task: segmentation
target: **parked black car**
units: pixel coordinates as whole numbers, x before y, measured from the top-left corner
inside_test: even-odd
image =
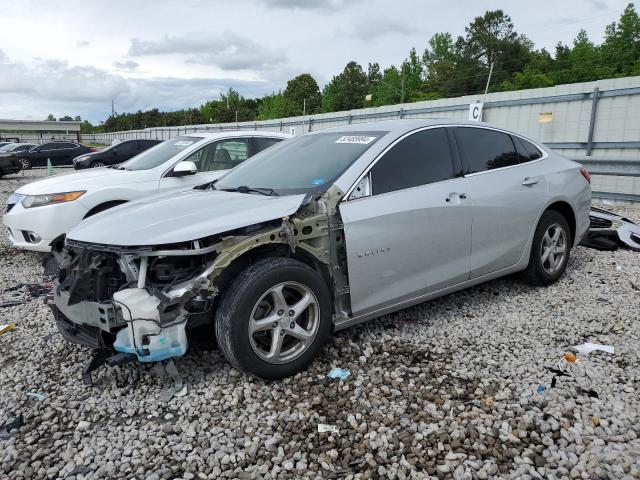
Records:
[[[100,167],[117,164],[125,161],[155,145],[159,144],[163,140],[144,139],[140,140],[128,140],[108,147],[102,150],[91,153],[87,153],[79,156],[73,159],[74,169],[80,169]]]
[[[35,166],[46,166],[48,158],[53,166],[66,165],[71,165],[73,158],[83,154],[95,151],[95,148],[90,147],[71,141],[51,141],[38,146],[26,152],[20,152],[11,156],[11,158],[17,158],[24,170],[29,169]]]
[[[21,165],[19,161],[15,158],[11,157],[0,157],[0,178],[6,175],[18,173],[21,169]]]
[[[16,153],[28,151],[37,146],[36,144],[28,143],[10,143],[0,147],[0,157],[5,157],[10,156]]]

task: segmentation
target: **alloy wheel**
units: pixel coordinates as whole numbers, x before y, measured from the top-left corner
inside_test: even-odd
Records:
[[[307,287],[297,282],[283,282],[271,288],[261,296],[252,310],[248,328],[251,346],[255,354],[263,360],[273,364],[281,364],[289,362],[299,357],[311,346],[320,326],[320,312],[318,300],[312,291]]]
[[[22,170],[27,170],[31,168],[31,163],[28,159],[24,158],[21,158],[17,161],[19,161]]]
[[[553,276],[562,266],[566,256],[568,247],[567,242],[567,236],[565,230],[561,225],[555,223],[549,226],[542,239],[541,258],[541,264],[546,273]]]
[[[105,163],[100,161],[96,161],[91,164],[91,168],[95,168],[104,167],[105,165]]]

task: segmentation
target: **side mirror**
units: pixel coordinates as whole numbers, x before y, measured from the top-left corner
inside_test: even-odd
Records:
[[[177,163],[173,169],[173,176],[180,177],[182,176],[193,175],[197,173],[197,168],[194,162],[190,161],[182,161]]]

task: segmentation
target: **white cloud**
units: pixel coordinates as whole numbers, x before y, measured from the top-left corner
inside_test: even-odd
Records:
[[[225,32],[218,34],[210,34],[196,33],[184,35],[165,35],[157,40],[142,40],[138,38],[132,39],[129,51],[129,55],[136,57],[179,54],[184,58],[186,63],[215,65],[223,70],[235,71],[240,70],[248,70],[257,71],[271,69],[286,62],[286,55],[280,51],[259,45],[250,39],[231,32]]]
[[[136,62],[131,60],[126,60],[128,61],[117,61],[113,62],[113,66],[119,71],[126,72],[133,72],[137,70],[139,66],[140,65]]]

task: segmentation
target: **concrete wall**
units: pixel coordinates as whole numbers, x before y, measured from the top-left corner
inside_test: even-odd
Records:
[[[546,144],[561,154],[590,166],[593,158],[623,161],[637,176],[640,172],[640,77],[628,77],[544,88],[487,94],[484,106],[484,121],[516,131]],[[429,118],[468,119],[469,103],[482,102],[482,95],[469,96],[314,115],[256,122],[242,122],[230,124],[214,124],[158,128],[94,135],[83,135],[85,140],[108,144],[114,139],[147,138],[166,139],[196,131],[214,131],[240,129],[293,132],[297,135],[352,123],[371,122],[396,118]],[[594,190],[635,195],[640,195],[640,179],[627,176],[595,176],[593,182]],[[552,122],[540,123],[541,113],[551,113]]]

